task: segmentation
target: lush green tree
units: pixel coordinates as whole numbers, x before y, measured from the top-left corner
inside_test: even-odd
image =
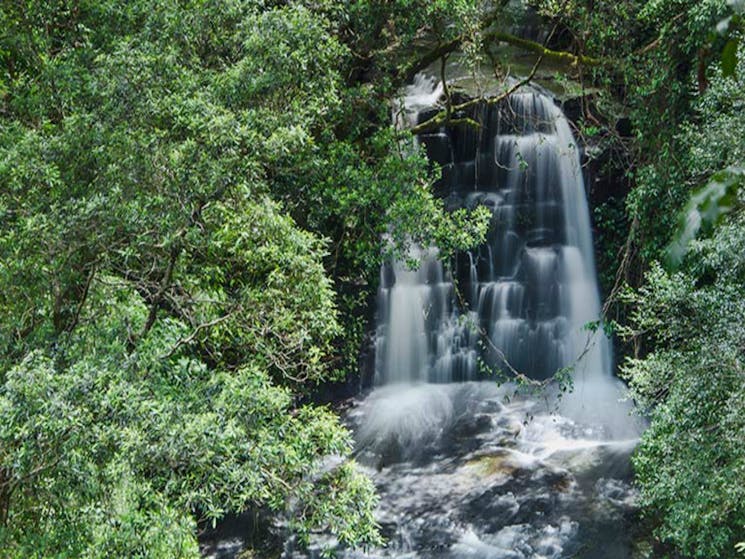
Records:
[[[655,535],[690,557],[734,557],[735,543],[742,538],[745,514],[742,478],[745,465],[745,425],[742,403],[745,396],[745,380],[742,369],[742,304],[744,292],[742,277],[739,263],[732,261],[730,250],[743,250],[742,219],[716,233],[715,238],[698,244],[691,257],[699,259],[696,271],[670,275],[657,266],[647,275],[647,282],[635,297],[636,309],[632,322],[634,334],[645,335],[655,349],[644,357],[627,361],[623,373],[629,378],[635,396],[651,416],[651,425],[634,457],[634,464],[647,516],[656,526]],[[709,277],[706,285],[698,286],[704,273]]]
[[[366,2],[121,2],[31,0],[2,4],[0,11],[0,327],[0,544],[10,557],[171,557],[196,555],[196,522],[254,508],[285,514],[302,538],[318,527],[329,530],[350,545],[379,541],[371,513],[376,501],[371,486],[350,461],[350,436],[328,409],[301,403],[318,383],[340,379],[355,363],[361,328],[351,312],[373,291],[376,268],[391,249],[401,255],[409,242],[438,243],[445,252],[470,245],[484,236],[488,216],[447,212],[431,191],[434,176],[419,151],[403,146],[390,116],[390,100],[418,55],[413,43],[427,37],[431,45],[463,31],[449,23],[457,14],[465,27],[478,2],[392,2],[385,6]],[[324,460],[331,454],[341,458],[334,467]]]
[[[745,536],[745,497],[742,480],[745,469],[745,377],[742,370],[743,352],[742,304],[745,299],[745,277],[741,263],[745,240],[740,167],[745,160],[745,121],[739,108],[745,100],[742,62],[736,77],[725,77],[721,69],[713,68],[710,86],[695,104],[695,110],[678,129],[676,140],[687,149],[679,164],[690,193],[695,185],[705,183],[681,214],[674,245],[676,271],[666,271],[659,265],[653,265],[641,288],[630,297],[634,309],[627,334],[641,340],[646,352],[624,364],[624,374],[629,378],[634,395],[653,419],[634,460],[643,502],[659,538],[691,557],[735,557],[735,544]]]
[[[150,310],[141,297],[118,278],[102,275],[93,280],[79,326],[64,344],[64,356],[32,352],[7,372],[0,400],[2,451],[0,458],[3,488],[1,537],[4,549],[17,556],[133,556],[152,557],[195,556],[194,519],[218,520],[227,511],[241,510],[249,503],[282,512],[289,494],[303,498],[303,509],[317,527],[330,523],[345,540],[375,541],[374,524],[370,518],[371,488],[347,465],[327,472],[319,471],[321,455],[346,455],[350,450],[350,437],[328,410],[311,407],[295,408],[291,391],[271,383],[260,355],[233,371],[214,369],[191,356],[186,344],[179,345],[191,331],[187,325],[173,318],[160,321],[130,350],[127,332],[144,328]],[[324,514],[329,492],[317,488],[318,478],[327,479],[332,493],[351,491],[357,499]]]

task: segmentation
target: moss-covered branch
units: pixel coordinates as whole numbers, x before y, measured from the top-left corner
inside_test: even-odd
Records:
[[[599,58],[576,54],[566,51],[559,51],[551,49],[537,42],[521,38],[506,32],[496,31],[487,31],[482,39],[485,45],[497,42],[504,42],[526,51],[535,53],[547,60],[574,66],[582,65],[587,66],[597,66],[602,64],[603,60]],[[406,78],[410,80],[419,72],[425,69],[439,59],[448,55],[460,48],[466,37],[462,36],[438,45],[408,66],[404,73]]]
[[[547,60],[568,64],[574,66],[580,65],[591,66],[597,66],[602,64],[602,60],[598,58],[582,55],[576,55],[567,51],[558,51],[550,49],[537,42],[521,38],[511,34],[498,31],[491,31],[486,34],[484,38],[485,42],[504,42],[524,50],[535,53]]]
[[[490,105],[498,103],[504,100],[521,87],[529,83],[533,78],[543,60],[543,56],[541,54],[528,75],[524,78],[499,95],[487,98],[475,98],[456,105],[451,105],[448,98],[448,106],[430,119],[411,128],[410,132],[415,135],[438,128],[444,125],[454,125],[467,124],[479,128],[481,125],[473,119],[466,117],[455,119],[451,118],[453,114],[463,111],[475,106],[480,103],[484,103]]]
[[[417,73],[423,70],[440,59],[459,49],[463,41],[463,37],[459,37],[455,39],[439,45],[422,56],[409,65],[403,74],[407,81],[411,81]]]

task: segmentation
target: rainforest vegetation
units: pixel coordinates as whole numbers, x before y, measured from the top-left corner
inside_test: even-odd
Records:
[[[414,242],[438,247],[443,258],[483,241],[491,216],[485,209],[448,211],[433,189],[438,173],[410,143],[411,132],[394,125],[390,102],[418,70],[458,51],[468,66],[492,65],[497,82],[508,72],[489,53],[499,43],[535,54],[537,67],[551,61],[579,104],[576,129],[627,187],[596,208],[607,302],[604,320],[619,335],[620,373],[650,424],[633,459],[644,522],[663,557],[736,557],[745,535],[745,201],[745,4],[740,0],[536,0],[530,4],[550,32],[543,44],[512,35],[515,2],[470,0],[132,0],[10,0],[0,3],[0,557],[199,557],[197,533],[230,514],[253,510],[275,517],[303,542],[311,530],[326,529],[345,544],[364,546],[381,541],[373,516],[376,498],[372,484],[354,465],[351,436],[330,406],[319,404],[318,389],[356,374],[381,262]],[[437,124],[464,125],[448,95]]]

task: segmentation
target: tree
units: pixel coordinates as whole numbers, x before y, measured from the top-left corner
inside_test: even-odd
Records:
[[[624,373],[630,381],[633,393],[653,421],[633,459],[647,516],[654,523],[658,537],[686,555],[697,557],[735,557],[735,544],[743,539],[745,518],[742,472],[745,467],[745,427],[742,403],[745,396],[745,378],[742,371],[742,304],[745,285],[741,259],[745,230],[741,201],[741,166],[745,156],[742,140],[745,126],[739,107],[743,99],[743,69],[734,76],[725,76],[720,69],[715,69],[708,88],[695,105],[696,113],[677,130],[676,142],[686,147],[680,160],[687,187],[704,181],[699,190],[693,190],[672,239],[668,270],[654,263],[643,284],[630,298],[634,309],[627,334],[640,340],[645,351],[624,364]]]
[[[383,232],[391,234],[399,251],[410,241],[443,241],[443,249],[467,246],[484,236],[485,215],[449,214],[431,192],[432,175],[419,151],[404,152],[390,121],[388,100],[398,85],[407,47],[424,33],[444,31],[451,4],[396,2],[386,12],[367,2],[344,7],[335,2],[108,2],[48,0],[7,3],[0,8],[0,158],[0,497],[0,545],[12,557],[195,556],[197,520],[217,522],[226,513],[262,508],[288,517],[302,538],[312,529],[327,528],[344,543],[362,545],[380,541],[371,515],[376,500],[369,480],[358,473],[351,459],[350,435],[328,409],[308,404],[307,396],[319,383],[343,377],[357,349],[359,329],[350,328],[344,288],[366,283],[384,256]],[[325,467],[329,454],[341,457],[335,467]]]

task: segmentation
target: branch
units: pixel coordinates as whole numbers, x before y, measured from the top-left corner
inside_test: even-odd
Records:
[[[404,72],[404,77],[407,82],[411,81],[415,75],[428,67],[439,59],[445,57],[460,48],[465,37],[461,36],[448,42],[439,45],[411,64]]]
[[[224,315],[205,323],[199,324],[189,336],[179,339],[173,347],[166,353],[160,356],[159,359],[166,359],[171,357],[178,349],[184,345],[191,343],[202,330],[212,327],[230,318],[238,310],[231,311]]]
[[[443,110],[428,120],[410,129],[410,132],[415,135],[434,129],[447,124],[468,124],[473,126],[480,127],[481,125],[473,119],[465,118],[450,120],[450,116],[453,112],[462,111],[482,103],[492,105],[500,102],[504,100],[521,87],[529,83],[533,78],[544,57],[540,55],[528,76],[518,82],[501,94],[494,97],[486,98],[479,97],[451,107],[447,110]]]
[[[569,64],[573,66],[585,65],[586,66],[598,66],[604,63],[602,59],[583,55],[578,55],[565,51],[558,51],[550,49],[539,43],[518,37],[511,34],[498,31],[492,31],[485,35],[484,39],[507,43],[527,51],[536,53],[546,59]]]
[[[498,32],[491,32],[485,36],[504,40],[515,41],[525,48],[540,53],[530,72],[526,77],[501,94],[487,99],[479,98],[470,100],[453,107],[448,89],[445,87],[447,102],[446,110],[442,111],[423,123],[421,123],[409,130],[415,135],[447,124],[452,125],[464,124],[475,125],[480,129],[480,124],[467,117],[454,120],[450,120],[454,111],[464,110],[483,102],[488,105],[496,104],[504,100],[521,87],[528,84],[532,80],[543,61],[547,57],[555,59],[559,57],[564,60],[574,60],[574,64],[585,63],[590,60],[597,60],[586,57],[579,57],[567,52],[554,51],[538,43],[518,38],[509,34]],[[443,55],[441,70],[443,85],[447,86],[444,73],[445,67],[445,55]],[[546,44],[550,40],[556,29],[555,25],[546,39]]]
[[[605,62],[601,59],[584,55],[576,55],[567,51],[558,51],[550,49],[537,42],[521,38],[511,34],[499,31],[485,32],[483,39],[485,43],[490,41],[507,43],[526,51],[535,53],[546,59],[575,66],[581,65],[592,66],[599,66]],[[448,42],[439,45],[414,62],[405,70],[404,75],[407,81],[411,81],[416,74],[429,66],[439,59],[459,49],[466,37],[462,35]]]
[[[433,49],[412,63],[404,70],[403,75],[404,79],[408,82],[412,80],[416,74],[425,69],[439,59],[447,56],[460,48],[463,42],[467,39],[467,35],[460,35],[454,39],[444,43],[440,43]],[[496,22],[502,10],[510,0],[499,0],[500,6],[485,16],[479,27],[480,31],[483,31]]]
[[[170,286],[173,270],[180,251],[179,249],[172,249],[164,276],[158,291],[153,298],[147,319],[142,331],[138,337],[138,339],[142,339],[150,330],[154,324],[157,317],[157,310],[165,292]]]
[[[606,300],[601,312],[601,316],[607,317],[610,311],[611,306],[615,303],[623,287],[628,282],[627,274],[631,261],[632,256],[634,239],[639,225],[639,220],[636,216],[632,223],[624,246],[620,249],[619,253],[622,251],[621,261],[617,270],[612,289]]]
[[[155,323],[157,316],[157,312],[166,292],[171,286],[172,277],[175,265],[182,251],[180,240],[183,238],[186,232],[186,228],[182,228],[176,235],[176,241],[171,248],[168,263],[162,280],[158,290],[152,299],[149,313],[145,324],[140,334],[137,339],[141,339],[145,337]]]
[[[657,48],[661,43],[664,36],[664,30],[658,37],[648,44],[635,51],[633,54],[638,55],[643,55]],[[681,12],[671,19],[667,27],[669,27],[676,23],[680,19],[686,15],[686,12]]]
[[[66,330],[68,333],[72,333],[77,326],[81,315],[82,310],[86,302],[90,289],[91,284],[96,273],[96,263],[91,268],[86,281],[83,292],[76,308],[75,313],[70,324]]]

